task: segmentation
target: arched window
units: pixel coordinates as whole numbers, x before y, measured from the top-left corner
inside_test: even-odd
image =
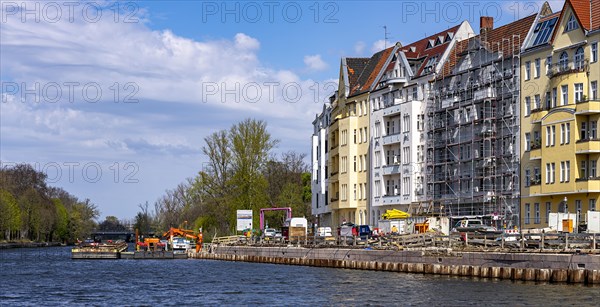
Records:
[[[576,51],[574,57],[574,65],[575,69],[582,69],[584,65],[584,51],[583,47],[579,47]]]
[[[566,71],[568,68],[568,53],[565,51],[563,51],[560,56],[559,61],[559,67],[560,71]]]

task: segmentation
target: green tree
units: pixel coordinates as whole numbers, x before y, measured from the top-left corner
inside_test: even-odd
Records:
[[[52,200],[56,209],[56,217],[57,215],[56,224],[56,229],[55,233],[58,240],[65,243],[68,239],[68,234],[69,236],[68,229],[69,217],[68,212],[64,205],[63,205],[61,200],[57,198],[52,199]]]
[[[12,239],[14,233],[20,229],[21,223],[21,218],[20,209],[17,203],[17,201],[11,193],[3,189],[0,192],[0,235],[3,235],[5,239],[10,240]]]

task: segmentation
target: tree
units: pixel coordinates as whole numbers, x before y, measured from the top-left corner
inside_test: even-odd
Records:
[[[55,231],[57,239],[62,242],[67,242],[69,233],[68,230],[69,216],[67,210],[60,199],[54,198],[52,200],[56,209],[56,231]]]
[[[98,225],[98,230],[101,231],[117,232],[126,231],[127,229],[119,220],[117,217],[113,216],[107,216],[103,222]]]
[[[17,203],[17,201],[11,193],[5,190],[1,189],[0,192],[0,235],[4,234],[4,239],[11,240],[13,233],[20,229],[21,223],[21,216],[20,209]]]

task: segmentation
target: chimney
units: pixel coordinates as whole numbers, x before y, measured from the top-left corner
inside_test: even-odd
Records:
[[[486,33],[494,28],[494,22],[493,17],[485,16],[481,16],[480,19],[480,34],[484,34],[484,32]]]

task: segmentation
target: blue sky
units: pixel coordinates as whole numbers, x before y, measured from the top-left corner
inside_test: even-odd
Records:
[[[0,111],[0,160],[5,164],[27,162],[48,173],[50,184],[62,187],[81,198],[90,198],[100,209],[102,216],[134,217],[141,202],[153,203],[164,191],[197,174],[206,158],[201,153],[204,137],[248,117],[266,120],[273,136],[281,141],[277,152],[292,150],[310,154],[311,121],[335,86],[341,56],[367,56],[398,40],[406,44],[468,20],[477,33],[481,14],[494,16],[496,27],[537,12],[542,2],[488,1],[348,1],[340,2],[318,1],[281,2],[189,1],[82,2],[77,5],[53,2],[16,1],[2,0],[0,27],[0,76],[2,80]],[[384,43],[384,24],[388,29],[389,42]],[[559,9],[563,1],[550,2],[554,9]]]

